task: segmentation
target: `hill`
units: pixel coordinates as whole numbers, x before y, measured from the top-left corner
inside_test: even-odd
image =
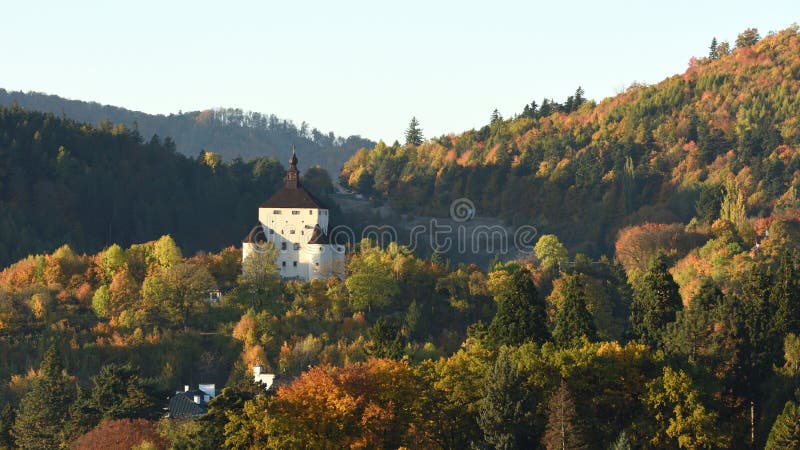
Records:
[[[419,145],[387,145],[381,142],[370,151],[359,151],[345,164],[341,182],[364,195],[389,201],[393,207],[402,211],[446,214],[448,206],[454,200],[465,196],[474,202],[480,215],[501,216],[513,224],[531,224],[543,232],[555,233],[573,249],[594,255],[610,253],[618,232],[622,226],[652,222],[668,223],[698,221],[709,224],[718,217],[723,194],[741,195],[749,219],[793,213],[799,206],[796,193],[800,179],[800,37],[795,27],[759,40],[756,33],[743,33],[732,52],[722,44],[706,58],[692,58],[686,71],[652,86],[634,85],[616,97],[604,99],[598,104],[583,101],[580,90],[562,105],[551,101],[526,105],[522,114],[507,120],[496,114],[484,128],[432,139]]]
[[[148,139],[152,136],[171,137],[178,152],[194,158],[203,150],[220,154],[226,161],[239,157],[245,159],[272,155],[283,162],[291,145],[295,145],[304,158],[303,163],[305,167],[319,165],[331,173],[338,173],[343,163],[359,148],[374,146],[373,142],[358,136],[340,137],[331,132],[324,133],[304,122],[299,127],[290,121],[271,115],[229,108],[221,108],[166,115],[155,115],[97,103],[67,99],[54,95],[32,92],[7,91],[0,88],[0,105],[10,106],[15,103],[28,110],[33,110],[61,115],[82,122],[97,125],[105,121],[137,129],[140,134]]]

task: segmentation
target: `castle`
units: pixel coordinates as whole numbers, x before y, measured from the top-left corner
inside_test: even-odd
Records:
[[[331,243],[328,235],[330,210],[323,202],[316,198],[303,187],[299,180],[298,161],[293,148],[285,180],[285,185],[261,205],[258,214],[259,223],[243,241],[243,260],[255,253],[267,242],[272,242],[278,251],[277,264],[282,278],[306,281],[334,276],[343,278],[344,270],[345,250],[344,246]]]

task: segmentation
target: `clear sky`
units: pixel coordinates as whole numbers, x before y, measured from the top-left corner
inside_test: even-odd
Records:
[[[743,28],[757,27],[763,35],[800,21],[800,0],[666,1],[441,1],[203,1],[6,1],[0,6],[0,87],[10,90],[39,91],[75,99],[96,101],[151,113],[166,113],[224,106],[269,113],[342,135],[357,134],[373,139],[399,140],[412,115],[418,118],[427,137],[457,132],[486,124],[493,109],[508,117],[521,111],[525,103],[547,96],[561,102],[581,84],[589,98],[598,100],[621,91],[634,81],[653,83],[685,70],[690,56],[705,56],[712,37],[732,41]]]

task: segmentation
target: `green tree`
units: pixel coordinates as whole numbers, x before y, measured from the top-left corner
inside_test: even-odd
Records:
[[[105,282],[110,283],[115,273],[120,269],[126,267],[127,261],[124,250],[118,244],[113,244],[104,251],[103,252],[101,258],[101,262],[105,277]]]
[[[758,30],[755,28],[748,28],[738,35],[735,43],[737,48],[749,47],[755,44],[760,40],[760,36]]]
[[[66,373],[62,364],[58,350],[53,346],[46,351],[40,367],[40,377],[33,382],[32,388],[22,399],[12,430],[16,445],[21,448],[38,449],[58,449],[60,445],[60,435],[69,416],[69,410],[76,397],[76,387],[73,381]]]
[[[97,316],[103,318],[108,317],[108,310],[110,298],[110,292],[108,286],[102,284],[95,292],[92,299],[92,308]]]
[[[513,268],[507,285],[495,298],[497,305],[497,311],[488,329],[487,338],[489,343],[498,347],[502,345],[518,345],[530,341],[540,344],[549,338],[546,322],[545,303],[539,297],[528,270],[523,268]]]
[[[648,270],[635,287],[634,300],[631,306],[631,315],[630,319],[634,334],[642,342],[654,348],[661,348],[663,344],[663,335],[667,324],[674,321],[676,317],[676,312],[682,308],[682,304],[677,285],[668,270],[669,266],[667,258],[661,251],[652,261]]]
[[[153,246],[152,252],[148,261],[148,268],[151,270],[155,268],[167,269],[180,263],[183,258],[182,252],[170,235],[164,235],[155,242]]]
[[[795,402],[789,401],[785,405],[782,413],[776,419],[769,434],[766,445],[765,450],[796,450],[800,449],[800,408]]]
[[[580,425],[578,421],[578,417],[573,400],[565,381],[562,379],[559,387],[549,400],[547,409],[548,413],[548,420],[542,442],[547,450],[582,450],[587,448]]]
[[[485,380],[483,390],[483,397],[479,405],[478,424],[483,432],[485,440],[494,448],[500,450],[507,450],[523,448],[533,448],[538,441],[533,421],[535,408],[535,402],[529,390],[523,387],[524,379],[510,355],[509,349],[501,349],[494,364],[490,369]]]
[[[389,261],[384,259],[382,250],[367,240],[363,240],[360,245],[360,252],[352,257],[347,267],[348,275],[344,282],[349,293],[352,309],[356,311],[372,311],[373,307],[381,309],[390,305],[393,299],[400,291],[393,268]]]
[[[799,337],[793,333],[789,333],[784,340],[784,358],[792,374],[796,376],[796,375],[800,374],[800,337]]]
[[[418,120],[413,116],[405,133],[405,139],[406,145],[411,145],[416,146],[421,145],[423,141],[423,135]]]
[[[257,311],[263,306],[263,299],[275,296],[279,292],[280,286],[280,280],[279,269],[276,262],[278,254],[278,250],[274,246],[273,242],[267,242],[259,245],[257,249],[246,257],[242,262],[242,273],[239,278],[238,282],[245,292],[249,293],[250,297],[251,307]]]
[[[209,290],[215,287],[215,282],[204,265],[196,262],[184,262],[148,276],[143,284],[143,294],[148,304],[156,308],[160,316],[164,321],[173,325],[180,325],[187,330],[190,317],[204,305],[203,300]]]
[[[594,323],[586,305],[585,290],[579,274],[573,274],[563,277],[564,283],[560,292],[563,299],[556,315],[553,336],[554,343],[561,348],[579,346],[584,340],[596,340],[596,332]]]
[[[567,251],[563,244],[558,239],[555,235],[549,234],[547,235],[543,235],[537,242],[534,248],[535,256],[541,261],[543,268],[547,269],[552,268],[556,268],[567,261]]]

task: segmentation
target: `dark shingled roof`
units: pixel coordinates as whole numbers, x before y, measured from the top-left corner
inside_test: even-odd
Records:
[[[328,206],[308,192],[299,182],[296,187],[286,185],[279,190],[274,194],[270,198],[260,205],[261,208],[297,208],[320,209],[329,209]]]
[[[201,401],[202,404],[196,404],[193,400],[194,395],[200,395],[202,400],[205,393],[199,390],[194,390],[192,391],[176,393],[170,400],[168,408],[168,418],[193,418],[201,416],[207,412],[207,407],[205,403]]]

